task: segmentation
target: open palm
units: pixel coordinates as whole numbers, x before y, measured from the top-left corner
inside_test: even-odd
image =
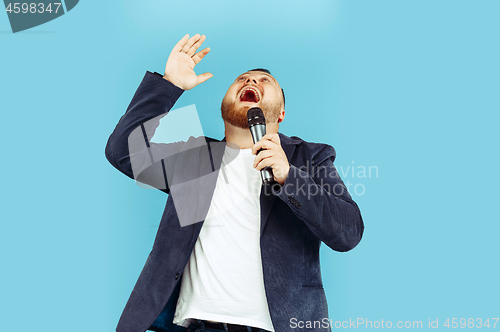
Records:
[[[183,90],[189,90],[201,83],[202,83],[214,76],[210,73],[204,73],[200,75],[196,75],[194,68],[210,50],[208,47],[196,53],[197,50],[205,40],[206,36],[197,34],[190,38],[187,33],[174,47],[168,58],[166,65],[164,78],[168,80]]]

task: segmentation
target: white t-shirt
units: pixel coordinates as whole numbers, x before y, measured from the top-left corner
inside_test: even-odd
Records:
[[[264,285],[260,247],[260,200],[261,180],[259,171],[252,167],[255,156],[251,154],[251,149],[236,150],[226,146],[210,208],[192,253],[183,273],[180,293],[174,317],[174,323],[188,327],[191,318],[251,326],[274,332],[268,308]]]

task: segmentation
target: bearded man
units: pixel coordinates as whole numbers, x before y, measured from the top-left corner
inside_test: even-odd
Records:
[[[364,225],[358,206],[352,199],[334,167],[335,151],[330,145],[307,142],[297,137],[288,137],[278,132],[285,115],[285,95],[276,79],[266,69],[253,69],[238,76],[228,89],[221,106],[226,135],[222,141],[206,137],[192,138],[185,142],[162,144],[153,143],[151,139],[161,117],[168,113],[182,93],[204,82],[214,75],[207,73],[196,75],[193,68],[210,52],[209,48],[197,51],[206,38],[197,34],[190,38],[187,34],[174,47],[168,59],[164,74],[147,72],[128,108],[111,135],[106,146],[106,156],[112,165],[131,178],[159,189],[169,194],[153,247],[116,327],[118,332],[169,331],[331,331],[319,262],[319,250],[321,241],[334,250],[344,252],[352,249],[361,241]],[[261,108],[265,116],[267,134],[254,144],[247,120],[247,111],[255,106]],[[259,171],[266,167],[272,168],[275,184],[262,184]]]

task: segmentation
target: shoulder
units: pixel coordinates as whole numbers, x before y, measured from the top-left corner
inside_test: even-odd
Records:
[[[323,156],[325,159],[331,157],[335,158],[336,154],[335,149],[331,145],[324,143],[320,143],[307,141],[299,137],[295,136],[287,136],[279,132],[280,139],[282,145],[295,145],[295,153],[299,154],[303,154],[307,155],[311,157]]]

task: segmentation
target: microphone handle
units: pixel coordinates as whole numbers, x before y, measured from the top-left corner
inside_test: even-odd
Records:
[[[265,124],[258,124],[254,125],[249,128],[251,132],[254,143],[254,144],[260,140],[266,133],[266,128]],[[264,168],[260,171],[263,184],[271,184],[275,182],[274,180],[274,176],[272,172],[272,168],[268,166]],[[262,149],[257,152],[257,153],[261,151]]]

